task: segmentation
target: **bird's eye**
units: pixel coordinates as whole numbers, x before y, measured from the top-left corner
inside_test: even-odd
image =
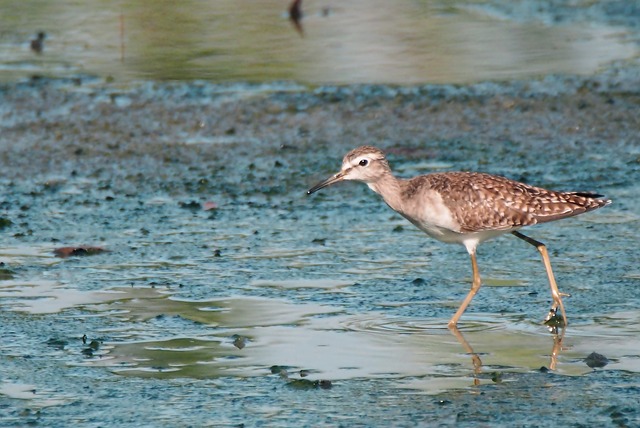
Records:
[[[368,161],[367,159],[362,159],[361,161],[360,159],[359,165],[365,167],[363,166],[367,166],[369,162]]]

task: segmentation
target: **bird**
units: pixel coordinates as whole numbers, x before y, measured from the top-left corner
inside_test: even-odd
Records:
[[[46,37],[46,33],[41,31],[40,33],[39,31],[36,38],[31,40],[30,43],[30,47],[34,52],[39,54],[43,52],[44,46],[44,40]]]
[[[483,242],[509,233],[536,247],[542,258],[550,286],[553,301],[546,323],[552,318],[556,320],[556,325],[565,328],[568,323],[562,297],[567,295],[559,291],[552,269],[548,252],[544,244],[520,232],[521,228],[574,216],[609,205],[612,201],[598,194],[586,192],[565,192],[549,190],[488,173],[459,171],[430,173],[407,179],[394,177],[384,152],[376,147],[365,145],[352,150],[344,156],[340,171],[310,188],[306,194],[310,195],[326,187],[342,181],[358,181],[364,183],[382,198],[387,205],[429,236],[441,242],[464,245],[471,259],[472,271],[472,284],[469,292],[447,325],[451,329],[456,329],[459,320],[481,287],[481,280],[476,255],[477,247]],[[561,317],[557,313],[559,308]]]

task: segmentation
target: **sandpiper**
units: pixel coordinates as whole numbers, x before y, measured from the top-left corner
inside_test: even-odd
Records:
[[[558,307],[563,318],[558,322],[562,326],[567,326],[567,315],[552,270],[548,253],[544,244],[519,232],[520,228],[573,216],[608,205],[612,201],[597,194],[584,192],[559,192],[536,187],[502,177],[479,172],[447,172],[426,174],[409,179],[399,179],[394,176],[383,151],[373,146],[361,146],[349,152],[344,158],[340,172],[319,183],[307,191],[311,194],[325,187],[344,180],[352,180],[364,182],[392,208],[429,236],[446,243],[456,243],[464,245],[471,258],[473,277],[471,290],[447,325],[451,328],[455,328],[461,316],[480,288],[481,282],[476,257],[477,246],[484,241],[509,233],[535,246],[541,255],[549,280],[553,302],[549,316],[557,317]]]

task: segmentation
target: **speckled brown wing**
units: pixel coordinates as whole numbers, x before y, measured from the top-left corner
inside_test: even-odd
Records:
[[[462,172],[428,174],[419,178],[428,182],[428,186],[440,193],[446,206],[450,209],[455,220],[460,224],[461,232],[474,232],[490,230],[506,230],[555,220],[580,214],[607,205],[611,201],[604,199],[598,199],[596,195],[585,193],[552,191],[528,185],[502,177],[482,173]]]

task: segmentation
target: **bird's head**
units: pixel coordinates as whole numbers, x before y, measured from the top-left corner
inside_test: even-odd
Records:
[[[370,146],[361,146],[351,151],[344,157],[341,170],[327,179],[319,183],[308,190],[307,194],[311,194],[323,188],[343,180],[352,180],[359,181],[369,184],[374,183],[386,174],[390,173],[389,166],[384,154],[380,149]]]

